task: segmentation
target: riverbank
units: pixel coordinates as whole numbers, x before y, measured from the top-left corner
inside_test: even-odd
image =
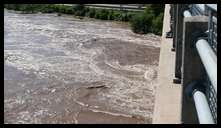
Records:
[[[136,33],[142,34],[153,33],[161,36],[162,28],[163,10],[164,6],[162,5],[147,5],[147,6],[144,12],[133,12],[114,10],[105,9],[93,8],[89,8],[79,4],[75,6],[69,6],[54,4],[4,4],[4,8],[6,8],[12,10],[22,11],[24,13],[35,13],[39,12],[46,13],[50,13],[57,12],[59,16],[63,13],[64,14],[68,14],[78,16],[80,16],[80,18],[87,17],[104,20],[113,20],[117,21],[130,22],[132,31]]]
[[[78,16],[87,17],[104,20],[108,20],[123,21],[127,22],[128,21],[135,15],[139,13],[140,12],[132,12],[115,10],[111,10],[95,8],[91,8],[85,7],[82,5],[72,6],[68,6],[60,4],[24,4],[16,5],[18,4],[13,4],[7,5],[7,3],[4,7],[7,9],[12,10],[21,11],[25,13],[35,13],[39,12],[46,13],[52,13],[54,12],[66,14],[70,14]]]

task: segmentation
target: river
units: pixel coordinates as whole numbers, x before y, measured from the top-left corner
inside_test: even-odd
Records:
[[[142,35],[136,34],[132,32],[127,24],[119,22],[104,21],[86,18],[81,19],[68,15],[59,16],[55,13],[49,14],[22,14],[12,11],[4,10],[4,123],[103,123],[151,123],[152,119],[154,103],[154,95],[157,84],[157,75],[160,46],[160,37],[152,34]]]

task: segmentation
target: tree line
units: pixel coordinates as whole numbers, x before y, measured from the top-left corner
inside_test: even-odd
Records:
[[[39,12],[46,13],[52,13],[57,12],[60,16],[62,13],[67,14],[71,14],[77,16],[94,18],[104,20],[113,20],[117,21],[130,22],[131,28],[133,32],[141,34],[152,33],[159,35],[163,34],[162,33],[163,20],[164,10],[164,4],[148,4],[144,5],[147,6],[143,12],[136,12],[124,11],[109,9],[92,8],[86,7],[82,4],[78,4],[72,7],[72,6],[59,5],[53,4],[4,4],[4,8],[6,8],[10,10],[22,11],[24,13],[35,13]]]

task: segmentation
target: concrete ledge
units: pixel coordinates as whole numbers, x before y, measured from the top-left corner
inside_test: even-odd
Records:
[[[172,44],[173,44],[172,39],[165,38],[165,33],[169,31],[170,29],[170,15],[169,13],[170,5],[166,3],[164,17],[163,32],[161,44],[161,49],[160,54],[158,80],[159,83],[156,89],[155,96],[155,104],[154,109],[153,122],[154,124],[158,123],[163,124],[180,124],[181,122],[181,117],[182,97],[182,89],[181,84],[175,84],[173,83],[173,79],[175,78],[174,74],[175,66],[175,53],[171,52]]]

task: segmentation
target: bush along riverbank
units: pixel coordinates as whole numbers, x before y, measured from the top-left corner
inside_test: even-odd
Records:
[[[113,20],[117,21],[130,22],[131,26],[133,32],[141,34],[152,33],[159,35],[161,35],[163,20],[164,9],[164,5],[158,4],[159,5],[150,4],[146,5],[146,8],[144,12],[133,12],[114,10],[106,9],[90,8],[83,6],[85,5],[79,4],[73,7],[69,6],[52,4],[4,4],[4,8],[11,10],[21,11],[24,13],[35,13],[39,12],[46,13],[52,13],[57,11],[58,15],[65,14],[71,14],[77,16],[94,18],[104,20]]]

